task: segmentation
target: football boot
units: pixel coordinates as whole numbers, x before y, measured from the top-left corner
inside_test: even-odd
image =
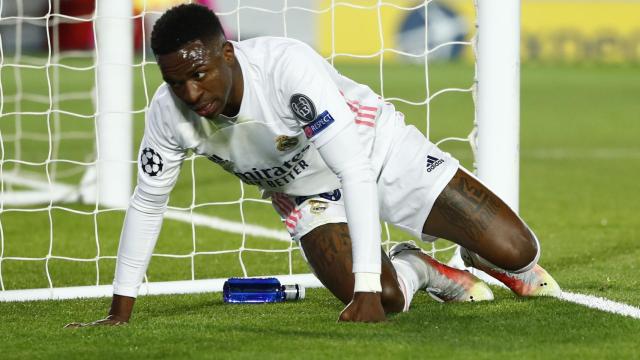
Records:
[[[412,241],[395,244],[389,251],[389,257],[392,259],[401,259],[410,263],[417,270],[422,272],[426,281],[426,285],[423,289],[434,299],[441,302],[472,302],[489,300],[493,300],[493,294],[490,288],[481,280],[467,271],[456,269],[440,262],[429,255],[420,248]]]

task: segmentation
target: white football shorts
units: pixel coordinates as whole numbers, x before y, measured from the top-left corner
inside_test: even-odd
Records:
[[[413,126],[407,125],[397,133],[378,178],[377,184],[381,219],[388,222],[418,238],[427,241],[433,241],[437,238],[422,233],[423,226],[437,198],[459,168],[459,162],[425,138],[421,132]],[[316,227],[329,223],[346,223],[347,219],[341,189],[310,196],[292,196],[280,193],[272,193],[272,204],[281,217],[292,238],[297,241]]]

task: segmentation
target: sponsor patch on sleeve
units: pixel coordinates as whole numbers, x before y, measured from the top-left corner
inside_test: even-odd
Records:
[[[313,137],[324,130],[335,121],[334,119],[328,111],[324,111],[312,122],[305,126],[303,129],[306,136],[309,139]]]

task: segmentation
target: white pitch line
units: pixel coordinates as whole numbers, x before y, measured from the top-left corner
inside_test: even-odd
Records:
[[[640,319],[640,308],[606,299],[601,297],[567,292],[563,292],[558,298],[562,300],[582,305],[587,307],[634,318]]]
[[[640,308],[635,307],[627,304],[617,302],[600,297],[563,291],[557,298],[561,300],[603,311],[630,317],[640,319]],[[490,285],[499,286],[503,288],[507,288],[504,284],[484,272],[474,268],[466,268],[460,256],[458,248],[447,265],[460,269],[467,270],[485,282]]]
[[[285,231],[271,229],[256,225],[231,221],[216,217],[195,213],[192,214],[184,211],[168,210],[165,214],[165,218],[181,221],[188,223],[192,222],[197,226],[203,226],[227,232],[241,234],[245,233],[249,235],[268,238],[276,240],[290,242],[292,237]]]

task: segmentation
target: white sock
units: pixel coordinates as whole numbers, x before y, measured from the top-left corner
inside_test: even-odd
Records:
[[[403,259],[396,258],[391,261],[396,271],[400,285],[402,291],[405,299],[404,312],[408,311],[412,299],[417,290],[426,287],[427,281],[426,277],[423,272],[417,271],[411,263]]]

